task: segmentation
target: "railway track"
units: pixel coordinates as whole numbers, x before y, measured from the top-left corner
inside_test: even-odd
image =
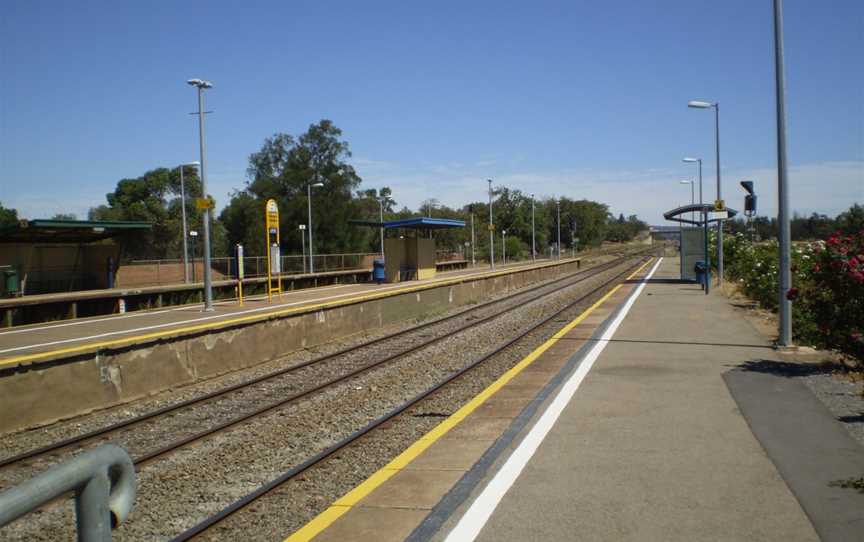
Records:
[[[543,318],[515,336],[506,340],[492,349],[428,388],[357,430],[289,469],[282,474],[173,538],[171,542],[184,542],[194,539],[224,522],[253,503],[265,497],[287,483],[319,465],[338,452],[343,451],[381,427],[414,408],[489,361],[512,348],[544,327],[562,317],[568,312],[581,307],[585,301],[616,284],[646,261],[648,258],[639,258],[636,262],[589,292],[584,294]],[[616,263],[621,264],[620,258]]]
[[[231,415],[219,422],[175,440],[146,450],[134,457],[135,465],[140,466],[198,441],[295,402],[448,338],[457,332],[475,327],[501,316],[514,308],[506,304],[514,302],[522,306],[544,298],[562,289],[575,285],[600,274],[641,253],[623,255],[613,260],[503,297],[470,307],[461,311],[321,356],[248,380],[145,413],[107,426],[5,458],[0,461],[0,470],[21,464],[51,457],[74,446],[82,446],[100,441],[119,432],[125,433],[143,424],[154,425],[177,415],[182,411],[195,408],[232,395],[243,396],[242,401],[246,403],[262,403],[239,415]],[[256,386],[298,373],[353,354],[374,358],[371,363],[349,363],[349,369],[334,377],[321,378],[315,385],[304,387],[284,397],[283,388],[267,393],[255,393]],[[454,325],[456,330],[426,337],[423,333],[443,324]],[[475,316],[484,310],[502,305],[508,306],[484,316]],[[280,395],[279,400],[265,401],[272,395]],[[374,347],[390,353],[368,352]],[[393,351],[400,341],[407,344]],[[412,335],[420,335],[419,343]]]

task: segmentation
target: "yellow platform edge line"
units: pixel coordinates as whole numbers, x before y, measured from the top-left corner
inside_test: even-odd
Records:
[[[68,354],[84,353],[107,348],[117,348],[134,344],[138,342],[154,340],[179,335],[227,327],[238,324],[251,323],[294,314],[334,308],[341,306],[391,297],[398,295],[453,285],[472,280],[487,279],[535,269],[541,269],[576,261],[571,259],[563,261],[523,267],[456,278],[384,292],[376,293],[287,309],[278,309],[260,314],[230,318],[204,324],[172,328],[162,331],[104,341],[87,343],[82,345],[29,354],[0,358],[0,367],[34,362]]]
[[[413,461],[427,448],[442,437],[484,403],[511,380],[529,366],[552,346],[579,324],[620,289],[624,283],[617,285],[573,320],[564,326],[549,339],[538,347],[453,414],[412,444],[395,458],[336,501],[305,525],[286,538],[283,542],[305,542],[311,540],[347,512],[361,500]],[[624,280],[630,280],[643,270],[654,258],[644,263]]]

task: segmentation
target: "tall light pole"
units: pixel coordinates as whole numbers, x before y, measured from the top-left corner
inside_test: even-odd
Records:
[[[506,230],[502,228],[502,265],[506,265]]]
[[[719,102],[690,101],[687,107],[702,109],[713,108],[715,111],[715,136],[716,166],[717,200],[722,200],[721,179],[720,154],[719,127]],[[722,285],[723,279],[723,220],[717,220],[717,251],[718,285]]]
[[[535,218],[535,198],[534,194],[531,194],[531,199],[532,221],[532,261],[536,261],[536,253]]]
[[[700,205],[704,203],[703,195],[702,182],[702,160],[703,159],[699,158],[686,157],[681,160],[687,163],[697,163],[698,178],[699,186],[699,199]]]
[[[488,184],[489,208],[489,224],[490,246],[490,267],[493,271],[495,269],[494,260],[494,226],[493,222],[492,199],[493,195],[492,188],[492,179],[487,179]]]
[[[779,250],[779,322],[778,345],[789,347],[792,343],[792,303],[786,296],[791,288],[790,245],[791,238],[790,231],[788,178],[787,175],[785,94],[782,0],[774,0],[775,71],[778,172],[778,204]]]
[[[682,180],[681,179],[680,184],[690,185],[691,189],[691,205],[695,205],[695,194],[694,181],[690,180]],[[691,219],[693,219],[694,218],[693,213],[691,210]]]
[[[476,266],[475,251],[475,237],[474,220],[473,205],[470,209],[471,229],[471,245],[472,267]]]
[[[312,218],[311,191],[312,187],[320,187],[324,186],[322,182],[308,182],[307,187],[308,222],[309,250],[309,272],[310,274],[314,273],[314,258],[313,239]],[[316,177],[317,179],[317,172]]]
[[[198,102],[199,132],[200,162],[200,177],[203,200],[208,198],[206,183],[205,140],[204,136],[205,128],[205,114],[203,104],[203,91],[213,87],[211,82],[199,79],[190,79],[186,83],[197,88]],[[211,214],[209,205],[204,208],[203,221],[204,291],[204,311],[213,311],[212,286],[210,264],[211,266],[210,221]]]
[[[556,200],[557,216],[557,256],[559,261],[561,258],[561,251],[560,228],[561,225],[560,220],[560,198]]]
[[[187,236],[186,198],[185,194],[184,171],[185,166],[190,166],[195,167],[199,166],[199,162],[195,161],[179,165],[180,166],[181,209],[182,223],[182,241],[184,276],[184,283],[189,283],[190,278],[189,273],[188,257]]]

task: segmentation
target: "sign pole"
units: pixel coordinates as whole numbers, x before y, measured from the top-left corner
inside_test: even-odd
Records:
[[[237,284],[239,305],[243,307],[243,290],[244,268],[244,260],[243,245],[238,243],[236,247],[237,275]]]
[[[269,199],[266,204],[265,209],[265,249],[267,252],[267,286],[268,302],[272,302],[272,297],[273,293],[281,293],[282,289],[281,278],[281,260],[280,247],[279,214],[278,205],[274,199]],[[273,285],[273,276],[276,275],[276,286]]]

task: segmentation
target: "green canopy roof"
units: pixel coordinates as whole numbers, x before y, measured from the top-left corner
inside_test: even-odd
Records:
[[[152,224],[146,222],[128,221],[54,220],[50,219],[36,219],[32,220],[22,220],[15,226],[0,230],[0,242],[40,242],[63,243],[82,243],[93,242],[122,235],[152,230]]]

